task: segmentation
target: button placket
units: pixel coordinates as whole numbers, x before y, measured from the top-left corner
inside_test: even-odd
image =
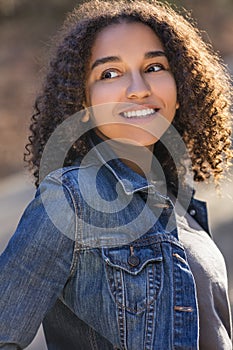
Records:
[[[153,197],[153,199],[151,198],[150,206],[154,213],[156,215],[163,227],[166,232],[173,232],[176,227],[176,220],[174,208],[174,205],[172,201],[168,196],[164,196],[158,193],[156,193]]]
[[[151,200],[151,205],[155,208],[157,208],[161,210],[171,210],[173,209],[173,205],[169,197],[167,197],[163,196],[158,193],[155,192],[155,194]]]

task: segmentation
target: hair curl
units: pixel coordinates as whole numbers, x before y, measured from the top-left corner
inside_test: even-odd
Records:
[[[72,114],[83,109],[85,101],[85,85],[87,70],[93,44],[98,33],[108,25],[125,21],[138,21],[150,26],[163,43],[177,86],[177,94],[180,107],[172,123],[183,139],[190,154],[195,181],[204,181],[212,175],[217,181],[228,167],[232,158],[232,151],[230,146],[231,122],[230,104],[232,95],[229,75],[217,54],[213,52],[211,45],[204,43],[199,32],[187,14],[183,16],[169,6],[153,0],[143,1],[107,1],[93,0],[82,5],[68,16],[61,30],[56,38],[56,45],[48,68],[42,92],[35,101],[35,110],[30,128],[29,142],[26,146],[25,159],[28,164],[34,171],[37,186],[39,182],[39,169],[41,157],[45,146],[50,136],[59,124]],[[170,156],[161,142],[156,142],[154,154],[159,158],[170,183],[176,183],[177,172]],[[78,155],[83,155],[88,151],[89,147],[87,135],[83,135],[69,151],[63,165],[70,165]],[[80,120],[80,129],[82,124]]]

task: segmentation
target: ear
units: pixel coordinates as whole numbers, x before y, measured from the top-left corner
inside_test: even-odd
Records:
[[[85,112],[82,118],[81,117],[81,121],[84,123],[87,123],[90,119],[90,117],[89,110],[87,106],[86,101],[85,100],[82,104],[84,111]]]
[[[90,117],[88,109],[85,109],[85,113],[83,117],[82,116],[81,120],[83,123],[87,123],[90,119]]]
[[[176,109],[179,109],[180,105],[178,101],[176,103]]]

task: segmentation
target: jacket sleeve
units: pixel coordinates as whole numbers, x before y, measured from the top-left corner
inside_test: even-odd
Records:
[[[46,313],[54,304],[61,293],[66,282],[69,277],[74,247],[75,223],[75,215],[73,202],[69,192],[69,189],[51,177],[47,177],[47,179],[42,183],[37,192],[35,198],[29,205],[25,211],[20,221],[16,231],[9,242],[5,250],[0,257],[0,349],[18,349],[25,348],[33,339]]]

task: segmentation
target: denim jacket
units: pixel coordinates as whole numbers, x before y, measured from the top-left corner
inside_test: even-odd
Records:
[[[71,167],[63,168],[49,174],[41,184],[34,199],[26,209],[12,238],[0,258],[0,349],[23,349],[32,341],[42,321],[49,350],[79,349],[83,350],[100,349],[143,350],[198,349],[198,311],[195,282],[187,261],[186,254],[178,236],[173,203],[169,197],[159,192],[157,187],[116,159],[105,162],[97,150],[95,155]],[[192,197],[188,210],[205,230],[208,231],[205,203],[196,200]]]

